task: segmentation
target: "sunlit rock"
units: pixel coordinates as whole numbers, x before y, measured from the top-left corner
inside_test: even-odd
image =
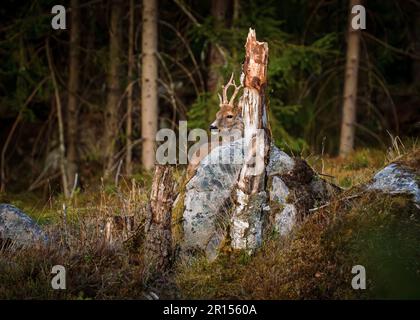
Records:
[[[44,243],[47,241],[47,237],[41,229],[32,219],[19,209],[12,205],[8,204],[0,204],[0,239],[3,244],[8,243],[15,244],[19,246],[25,246],[37,243]]]
[[[329,199],[335,189],[317,176],[304,160],[292,158],[272,144],[267,170],[269,197],[270,203],[261,212],[260,208],[263,204],[258,200],[266,197],[255,195],[252,204],[245,212],[246,217],[237,217],[232,222],[231,217],[232,202],[231,194],[241,168],[244,153],[243,148],[244,139],[239,139],[229,144],[213,149],[211,153],[201,161],[194,176],[186,185],[184,197],[176,200],[184,202],[182,221],[183,237],[180,245],[183,253],[202,251],[211,260],[217,257],[218,251],[225,242],[229,226],[234,224],[236,232],[229,235],[234,247],[242,247],[246,245],[242,241],[253,241],[252,247],[259,247],[264,237],[263,230],[270,230],[275,231],[284,236],[290,233],[296,223],[309,213],[309,209]],[[254,226],[260,227],[251,229],[246,221],[254,221]],[[235,196],[248,196],[242,193]]]
[[[420,205],[420,191],[419,184],[420,178],[413,170],[398,163],[392,163],[387,166],[381,170],[374,176],[373,181],[367,188],[371,190],[375,190],[380,191],[385,193],[396,194],[411,194],[413,198],[417,205]]]

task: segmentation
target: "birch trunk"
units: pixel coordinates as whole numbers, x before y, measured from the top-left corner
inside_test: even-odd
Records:
[[[357,96],[358,75],[359,63],[359,52],[361,31],[352,29],[352,20],[355,15],[350,12],[353,6],[361,4],[361,0],[350,0],[350,10],[348,26],[348,43],[346,59],[345,79],[343,101],[343,110],[341,127],[340,148],[340,157],[346,157],[351,151],[352,153],[354,147],[355,127],[356,118]]]
[[[142,53],[142,90],[141,94],[142,112],[142,163],[145,170],[150,170],[154,167],[155,161],[155,138],[157,130],[158,102],[158,93],[157,86],[158,72],[157,49],[158,34],[157,31],[157,13],[158,7],[157,0],[144,0],[143,2]]]
[[[244,87],[243,95],[239,103],[242,105],[242,113],[244,124],[244,140],[247,145],[244,162],[239,175],[237,183],[233,191],[234,208],[232,215],[232,222],[230,235],[233,249],[244,249],[251,252],[262,244],[262,226],[264,209],[267,205],[266,180],[266,165],[268,161],[271,141],[271,134],[269,128],[265,95],[267,80],[268,43],[256,41],[255,30],[250,28],[245,46],[246,52],[241,79]]]

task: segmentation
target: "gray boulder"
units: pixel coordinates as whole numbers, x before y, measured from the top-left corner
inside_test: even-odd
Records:
[[[391,163],[374,175],[372,182],[366,186],[368,190],[374,190],[392,194],[409,194],[413,196],[413,200],[418,207],[420,204],[420,176],[413,169],[406,166],[400,163]]]
[[[232,210],[231,194],[242,164],[243,154],[243,138],[214,149],[211,153],[201,161],[195,174],[185,187],[185,192],[179,195],[174,206],[182,208],[182,230],[183,234],[179,242],[181,253],[188,254],[197,251],[204,252],[208,259],[212,260],[217,257],[220,248],[226,244],[227,235],[230,229],[231,246],[245,241],[244,233],[255,235],[255,241],[260,243],[263,238],[274,230],[282,236],[288,236],[297,224],[316,207],[319,207],[329,202],[331,198],[339,192],[339,188],[321,179],[309,166],[304,160],[290,157],[272,144],[270,152],[269,163],[267,167],[268,185],[268,205],[263,208],[263,218],[257,209],[254,223],[258,230],[250,229],[246,222],[232,218]],[[376,190],[387,193],[404,193],[412,195],[416,205],[420,207],[420,150],[399,161],[390,164],[376,174],[370,183],[364,186],[369,190]],[[235,228],[243,232],[233,233],[230,227],[245,224],[244,228]],[[256,199],[251,203],[256,206]]]
[[[177,201],[184,201],[183,224],[183,237],[181,245],[181,251],[186,252],[192,250],[199,249],[204,250],[210,259],[216,258],[217,253],[217,249],[221,244],[225,237],[225,230],[222,225],[229,222],[227,218],[223,218],[220,214],[225,203],[230,197],[231,190],[241,167],[242,157],[242,139],[234,142],[228,145],[224,145],[214,149],[208,156],[203,159],[197,169],[196,173],[186,185],[185,198],[178,198]],[[232,160],[231,164],[222,164],[219,156],[232,155]]]
[[[31,245],[35,243],[46,243],[47,237],[38,225],[28,216],[23,212],[14,206],[9,204],[0,204],[0,242],[5,243],[12,242],[19,246],[24,246]]]
[[[232,223],[241,223],[241,221],[231,221],[231,193],[238,176],[242,163],[244,153],[243,138],[230,143],[213,149],[211,153],[201,161],[196,173],[186,185],[185,194],[177,199],[174,207],[178,206],[177,202],[183,201],[184,207],[182,221],[183,236],[180,244],[181,252],[186,253],[199,250],[205,253],[208,259],[213,260],[218,254],[218,249],[223,246],[227,231]],[[265,214],[261,222],[261,230],[254,230],[257,237],[264,237],[265,233],[275,230],[282,235],[288,235],[295,224],[309,213],[309,209],[328,201],[336,189],[318,177],[303,159],[292,158],[272,144],[269,162],[267,167],[269,198],[269,205],[263,209]],[[241,242],[243,234],[232,234],[232,242]]]

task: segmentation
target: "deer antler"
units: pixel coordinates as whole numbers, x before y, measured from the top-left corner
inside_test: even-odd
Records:
[[[234,79],[233,80],[234,74],[233,72],[227,84],[222,86],[223,92],[223,100],[219,93],[218,95],[221,104],[226,104],[233,105],[234,100],[236,97],[239,91],[242,86],[241,84],[237,86]],[[227,97],[227,93],[228,89],[232,86],[234,86],[235,89],[234,92],[231,97],[229,101]]]
[[[222,96],[218,93],[219,94],[217,94],[219,99],[219,103],[220,105],[223,104]]]

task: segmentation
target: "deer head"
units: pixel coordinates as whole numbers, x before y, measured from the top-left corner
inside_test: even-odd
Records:
[[[242,85],[236,85],[234,79],[233,80],[234,75],[232,72],[229,82],[225,85],[222,86],[222,96],[218,93],[220,110],[216,113],[216,119],[210,126],[210,130],[212,134],[227,134],[233,130],[238,130],[243,131],[242,111],[240,107],[234,103],[234,101]],[[234,91],[229,100],[228,98],[228,89],[232,86],[234,87]]]

